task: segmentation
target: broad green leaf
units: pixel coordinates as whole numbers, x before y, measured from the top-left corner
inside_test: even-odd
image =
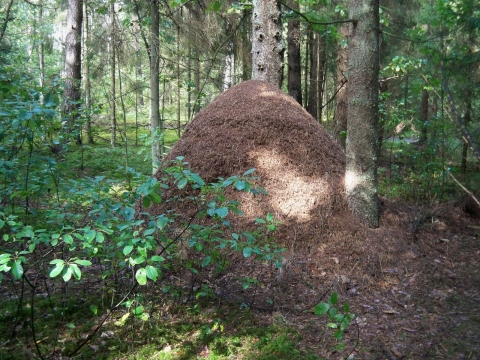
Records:
[[[123,254],[126,256],[131,253],[133,249],[133,245],[128,245],[124,247],[123,250]]]
[[[338,328],[338,324],[334,323],[328,323],[327,326],[328,327],[335,329]]]
[[[64,263],[58,263],[50,272],[49,276],[53,278],[54,278],[59,275],[62,271],[64,267]]]
[[[344,331],[340,329],[338,330],[334,333],[334,335],[335,339],[340,340],[342,340],[344,335]]]
[[[62,276],[65,282],[68,282],[71,278],[72,274],[72,270],[70,266],[65,269],[64,268],[64,272]]]
[[[160,216],[157,220],[157,226],[161,231],[168,223],[168,218],[164,216]]]
[[[219,217],[224,218],[228,215],[228,208],[226,207],[222,207],[218,209],[217,208],[215,212]]]
[[[15,260],[17,261],[14,261],[11,267],[11,273],[15,280],[19,280],[23,275],[24,271],[21,263],[19,260]]]
[[[150,207],[151,201],[149,196],[145,196],[144,198],[143,196],[142,202],[142,206],[147,209]]]
[[[95,237],[96,235],[96,231],[92,229],[88,229],[90,230],[85,231],[84,238],[86,241],[90,243]]]
[[[146,271],[145,268],[139,268],[136,272],[135,277],[137,281],[140,285],[146,285],[147,281]]]
[[[319,316],[325,314],[330,308],[330,304],[326,303],[318,303],[314,308],[314,313]]]
[[[157,262],[161,262],[165,261],[165,258],[162,256],[152,256],[151,259],[151,261]]]
[[[252,168],[248,170],[242,175],[246,176],[252,174],[256,169],[254,168]]]
[[[179,182],[177,186],[179,188],[177,189],[181,189],[185,188],[185,185],[186,187],[188,181],[187,178],[182,178]]]
[[[4,220],[0,220],[0,229],[4,227],[5,223],[5,221]]]
[[[250,256],[252,252],[252,248],[248,247],[247,247],[243,249],[243,256],[246,258]]]
[[[103,243],[105,239],[104,236],[105,235],[101,232],[99,230],[96,234],[96,242],[99,243]]]
[[[162,199],[160,195],[154,192],[153,192],[149,194],[151,199],[153,202],[158,204],[162,202]]]
[[[335,305],[337,303],[338,299],[338,293],[335,292],[333,293],[332,294],[329,302],[333,305]]]
[[[348,303],[344,303],[344,307],[343,305],[344,311],[346,313],[348,313],[350,309]]]
[[[266,219],[268,222],[272,222],[274,219],[272,214],[270,213],[268,213],[266,217]]]
[[[144,307],[142,306],[137,306],[137,307],[133,309],[133,312],[135,316],[140,316],[142,315],[144,311]]]
[[[81,278],[81,271],[77,265],[75,264],[70,264],[69,267],[71,270],[75,279],[80,280]]]
[[[202,261],[201,266],[204,267],[208,266],[211,262],[212,259],[211,256],[205,256],[203,260]]]
[[[78,259],[74,261],[76,264],[84,266],[90,266],[93,264],[88,260],[86,260]]]
[[[67,234],[63,235],[63,241],[67,244],[71,245],[73,242],[73,238],[70,234]]]
[[[94,313],[92,314],[97,315],[98,311],[98,307],[95,305],[90,305],[90,310]]]
[[[198,175],[194,173],[193,172],[190,176],[193,181],[199,185],[204,187],[205,183],[202,178]]]
[[[145,272],[147,277],[152,280],[155,281],[156,281],[158,276],[158,272],[156,268],[150,265],[149,265],[145,267]]]
[[[240,191],[245,189],[245,181],[241,180],[239,180],[235,182],[234,185],[235,188]]]

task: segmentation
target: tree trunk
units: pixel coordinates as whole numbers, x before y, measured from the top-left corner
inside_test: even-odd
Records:
[[[252,44],[252,79],[266,81],[275,86],[280,88],[283,80],[283,56],[285,48],[282,39],[282,31],[280,5],[277,0],[253,0],[253,10],[252,25],[253,29]]]
[[[346,76],[347,72],[347,48],[342,44],[344,40],[348,40],[349,24],[345,24],[340,27],[339,32],[341,36],[340,42],[337,47],[337,64],[336,107],[334,117],[334,136],[336,140],[345,151],[347,124],[347,80]]]
[[[422,91],[422,95],[420,109],[420,119],[421,125],[420,142],[426,142],[427,138],[428,118],[428,111],[429,95],[428,91],[424,88]]]
[[[319,49],[318,47],[319,43],[317,38],[318,34],[310,30],[309,33],[310,45],[310,71],[309,92],[307,110],[315,119],[317,119],[318,111],[318,94],[318,63]]]
[[[466,108],[464,117],[464,121],[466,126],[471,122],[472,98],[472,89],[469,87],[466,94]],[[465,180],[467,171],[467,165],[468,147],[469,149],[468,143],[464,141],[463,144],[462,152],[461,169],[461,175],[463,180]]]
[[[349,0],[349,13],[351,18],[355,20],[351,25],[350,39],[348,49],[348,105],[347,109],[348,117],[346,147],[346,168],[345,183],[348,205],[354,216],[362,223],[373,228],[378,227],[377,153],[378,97],[379,51],[379,0]]]
[[[152,142],[152,162],[153,174],[155,174],[162,161],[163,149],[163,130],[163,121],[160,121],[159,104],[159,7],[158,0],[152,0],[151,19],[152,17],[150,36],[150,119]]]
[[[114,148],[116,143],[116,106],[116,56],[115,51],[116,45],[115,36],[116,38],[115,27],[115,4],[113,1],[111,4],[111,35],[110,39],[111,43],[110,45],[111,65],[111,85],[110,89],[111,105],[111,147]]]
[[[297,18],[288,22],[288,92],[301,106],[302,102],[301,71],[300,39],[301,41],[300,22]],[[297,1],[289,0],[289,6],[296,10],[300,9]]]
[[[89,27],[87,7],[86,0],[83,3],[84,28],[83,35],[84,33],[83,42],[83,56],[84,62],[83,71],[84,105],[86,112],[86,124],[87,140],[88,144],[93,144],[94,142],[92,129],[91,125],[90,110],[90,101],[91,93],[90,95],[89,66],[88,52],[89,50]]]
[[[320,123],[322,120],[323,102],[324,92],[324,88],[326,72],[326,40],[325,36],[321,36],[321,34],[317,34],[318,47],[317,52],[318,50],[318,55],[317,62],[318,60],[317,69],[317,88],[316,92],[318,97],[317,114],[317,119]]]
[[[65,41],[65,71],[66,75],[64,96],[65,102],[64,112],[67,118],[68,124],[68,130],[71,134],[77,125],[79,102],[81,98],[81,93],[80,89],[81,81],[81,44],[82,22],[82,0],[68,0],[67,28],[67,33]],[[75,136],[75,140],[77,144],[81,144],[81,132],[79,127]]]
[[[177,103],[177,135],[179,139],[181,135],[181,100],[180,95],[181,87],[180,64],[181,57],[180,50],[180,26],[177,26],[176,50],[177,54],[176,61],[177,87],[176,91]]]

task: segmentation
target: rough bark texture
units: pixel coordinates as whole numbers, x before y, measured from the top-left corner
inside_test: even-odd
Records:
[[[111,147],[114,148],[116,143],[117,120],[116,117],[116,47],[117,45],[116,40],[115,17],[115,4],[113,1],[111,4],[111,12],[110,14],[111,18],[110,55],[111,85],[110,89],[111,107]]]
[[[318,42],[316,36],[318,35],[311,30],[309,32],[310,53],[309,56],[310,62],[309,85],[309,93],[307,105],[307,110],[311,116],[317,119],[318,103],[318,89],[317,85],[318,65]]]
[[[347,52],[347,48],[343,45],[341,40],[337,48],[337,83],[336,108],[334,118],[334,136],[337,142],[345,151],[346,143],[347,119],[347,80],[346,78],[348,61]],[[349,24],[345,24],[340,27],[339,32],[343,40],[348,38],[349,28]]]
[[[253,6],[252,25],[253,29],[252,44],[252,79],[266,81],[275,86],[280,87],[283,79],[283,56],[285,48],[282,39],[282,31],[280,5],[277,0],[253,0]]]
[[[348,50],[348,117],[346,147],[346,168],[345,183],[348,205],[354,216],[364,224],[370,227],[378,227],[378,216],[377,163],[377,148],[378,102],[379,44],[378,38],[379,32],[379,0],[350,0],[349,5],[350,18],[357,20],[351,24],[351,32]]]
[[[301,70],[300,39],[301,41],[300,22],[298,19],[293,19],[288,22],[288,93],[300,104],[302,104]],[[299,6],[297,1],[289,0],[289,6],[298,10]]]
[[[65,115],[68,117],[69,131],[73,131],[78,116],[77,111],[79,105],[78,103],[81,97],[81,42],[83,9],[81,0],[68,0],[67,28],[67,33],[65,41],[65,72],[66,74],[64,95],[65,99]],[[76,138],[77,143],[81,143],[81,138],[79,134]]]
[[[163,131],[163,123],[160,119],[159,104],[159,5],[157,0],[152,0],[152,17],[150,37],[150,120],[152,140],[152,161],[153,173],[155,173],[161,162],[162,158],[162,148],[161,139],[159,139],[159,133]]]

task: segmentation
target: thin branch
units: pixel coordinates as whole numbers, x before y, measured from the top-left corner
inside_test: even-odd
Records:
[[[279,3],[283,6],[301,17],[310,24],[321,25],[329,25],[347,23],[354,23],[358,20],[353,19],[337,20],[326,22],[320,22],[309,19],[306,15],[297,10],[292,8],[286,4],[280,1]]]
[[[447,167],[443,167],[452,178],[464,191],[468,193],[471,197],[477,204],[480,208],[480,202],[473,193],[469,190],[457,179],[455,177],[450,171]]]

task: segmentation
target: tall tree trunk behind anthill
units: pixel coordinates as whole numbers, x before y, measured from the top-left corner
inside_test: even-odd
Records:
[[[300,23],[299,19],[293,19],[288,22],[288,92],[301,106],[302,102],[301,72],[301,69],[300,40],[301,40]],[[289,6],[296,10],[300,9],[297,1],[289,0]]]
[[[309,94],[308,99],[307,108],[306,108],[310,115],[316,119],[318,114],[318,83],[318,61],[319,49],[318,47],[319,43],[317,37],[319,35],[311,30],[309,32],[310,53],[309,56],[310,62],[309,85]]]
[[[152,0],[150,38],[150,121],[152,141],[152,164],[153,174],[155,174],[162,160],[163,150],[163,139],[160,135],[163,131],[163,120],[160,119],[159,104],[159,7],[158,0]]]
[[[115,54],[116,46],[116,41],[115,18],[115,2],[111,2],[111,21],[110,52],[111,60],[110,58],[111,80],[110,88],[111,106],[111,147],[114,148],[116,143],[117,120],[116,117],[116,52]]]
[[[378,226],[377,156],[378,97],[379,51],[379,0],[349,0],[349,16],[356,21],[351,24],[350,39],[348,47],[348,117],[346,147],[346,166],[345,183],[348,205],[354,216],[362,223],[373,228]]]
[[[89,76],[89,61],[88,57],[89,47],[89,27],[87,7],[86,1],[84,1],[83,6],[84,25],[83,38],[83,57],[84,61],[83,68],[83,78],[84,100],[84,106],[87,110],[86,115],[86,121],[87,143],[92,145],[94,142],[92,128],[91,124],[90,109],[91,92]]]
[[[68,130],[71,134],[76,128],[75,140],[77,144],[81,144],[81,140],[80,127],[77,127],[79,102],[81,98],[81,93],[80,89],[81,83],[81,44],[82,22],[82,0],[68,0],[67,27],[67,33],[65,41],[65,74],[66,74],[64,95],[65,101],[64,113],[67,118],[68,126]]]
[[[334,117],[334,135],[335,139],[341,146],[345,150],[347,123],[347,80],[346,76],[347,72],[347,48],[342,44],[344,40],[348,39],[349,24],[345,24],[340,27],[339,31],[341,38],[337,48],[337,69],[336,92],[337,90],[336,99],[336,107]]]
[[[285,49],[282,38],[282,31],[280,5],[277,0],[253,0],[253,6],[252,25],[253,29],[252,44],[252,79],[266,81],[275,86],[280,88],[283,80],[283,57]]]

